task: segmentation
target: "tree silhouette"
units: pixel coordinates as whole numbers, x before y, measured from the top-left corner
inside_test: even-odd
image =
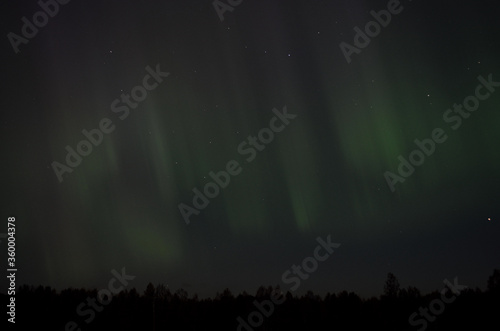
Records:
[[[487,280],[488,290],[463,290],[457,299],[446,303],[446,314],[433,313],[439,308],[436,303],[444,298],[438,290],[422,295],[416,287],[401,288],[397,279],[391,272],[387,275],[382,296],[363,299],[353,292],[327,293],[324,299],[309,290],[302,295],[280,290],[279,286],[260,286],[255,296],[244,292],[234,295],[228,287],[219,293],[216,298],[198,299],[196,295],[190,298],[184,289],[176,290],[174,296],[163,283],[156,286],[149,282],[141,296],[134,288],[119,292],[107,306],[90,304],[98,295],[97,289],[65,289],[59,293],[49,287],[20,285],[16,300],[23,314],[16,321],[16,327],[23,330],[42,328],[52,330],[73,329],[64,326],[70,321],[74,321],[84,330],[204,330],[208,329],[227,330],[318,330],[327,325],[336,330],[362,330],[372,328],[383,330],[415,330],[409,322],[409,318],[413,313],[419,315],[412,320],[417,322],[432,312],[432,321],[428,320],[429,330],[475,329],[480,330],[500,329],[500,321],[497,317],[500,310],[500,270],[496,268]],[[286,299],[278,305],[271,305],[271,291],[284,294]],[[263,319],[260,327],[252,328],[250,323],[257,323],[260,315]],[[86,322],[92,311],[95,316],[87,327]],[[7,295],[0,293],[0,299],[7,300]],[[247,323],[239,326],[240,321]],[[449,292],[446,301],[451,298]]]
[[[155,288],[153,284],[151,283],[149,283],[146,288],[144,294],[145,297],[150,298],[154,298],[155,296]]]
[[[155,293],[157,298],[161,301],[165,301],[170,302],[172,298],[172,295],[169,289],[163,284],[159,284],[156,286]]]
[[[384,296],[385,296],[389,298],[397,298],[400,291],[400,285],[395,275],[391,273],[388,273],[386,283],[385,281],[384,290]]]
[[[495,269],[493,273],[489,278],[487,283],[487,287],[489,291],[493,292],[494,291],[499,291],[500,289],[500,271],[499,269]]]

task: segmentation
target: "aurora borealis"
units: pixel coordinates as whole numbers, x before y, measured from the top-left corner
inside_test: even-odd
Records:
[[[243,1],[220,19],[211,1],[72,1],[67,2],[16,54],[7,36],[9,32],[21,34],[24,16],[30,20],[41,7],[34,1],[3,2],[2,121],[2,230],[6,234],[7,216],[17,217],[18,283],[50,285],[58,289],[69,287],[101,287],[109,281],[110,270],[123,268],[136,277],[131,285],[142,291],[149,282],[206,296],[224,290],[255,292],[258,286],[281,284],[281,274],[313,251],[317,238],[329,235],[342,246],[305,281],[299,292],[310,289],[319,293],[350,290],[366,295],[380,295],[387,272],[395,273],[403,287],[410,285],[429,291],[440,287],[444,279],[457,277],[470,287],[485,287],[484,280],[498,266],[500,207],[499,152],[500,90],[493,91],[455,130],[443,121],[443,114],[474,93],[480,76],[500,83],[498,4],[486,0],[440,5],[429,1],[401,0],[402,11],[348,63],[339,44],[353,44],[355,29],[374,19],[370,12],[386,9],[389,1]],[[383,173],[397,170],[400,155],[407,157],[416,147],[414,140],[429,138],[434,128],[443,128],[448,138],[392,193]],[[181,202],[193,206],[193,188],[201,189],[234,159],[242,170],[187,224],[178,208]],[[66,163],[67,145],[76,150],[86,131],[98,128],[105,117],[115,127],[59,182],[52,162]],[[271,118],[284,109],[297,116],[248,162],[249,154],[238,153],[240,144],[270,126]],[[134,108],[121,96],[131,94],[158,65],[167,74]],[[112,105],[129,108],[118,112]],[[0,248],[6,253],[3,239]]]

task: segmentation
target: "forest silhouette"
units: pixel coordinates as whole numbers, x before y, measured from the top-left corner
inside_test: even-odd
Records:
[[[197,294],[190,296],[184,288],[172,291],[163,284],[155,285],[149,284],[144,292],[140,293],[134,288],[122,291],[111,297],[107,305],[97,303],[94,313],[81,308],[88,298],[97,298],[98,291],[72,288],[58,292],[50,287],[21,285],[16,294],[16,328],[23,330],[39,329],[62,330],[269,330],[421,330],[452,330],[456,329],[489,330],[498,330],[500,325],[498,314],[500,310],[500,270],[495,269],[487,281],[486,290],[464,288],[455,294],[451,289],[434,291],[424,295],[415,287],[400,288],[398,280],[392,273],[388,274],[380,297],[362,298],[355,293],[345,291],[335,294],[328,293],[322,297],[310,291],[300,296],[282,290],[277,286],[259,287],[254,296],[245,292],[235,295],[228,289],[219,292],[212,298],[199,299]],[[281,293],[279,304],[270,305],[273,294]],[[253,311],[253,316],[254,320],[248,321]],[[4,302],[9,299],[3,294]],[[80,305],[80,314],[76,311]],[[409,322],[413,315],[413,323]]]

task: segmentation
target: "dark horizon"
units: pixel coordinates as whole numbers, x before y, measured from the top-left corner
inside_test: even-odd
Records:
[[[185,290],[171,291],[163,285],[149,284],[142,294],[133,289],[121,290],[111,283],[107,290],[68,289],[58,293],[50,288],[21,286],[18,291],[19,307],[31,319],[22,319],[17,325],[26,329],[40,324],[39,320],[44,319],[44,326],[69,331],[85,329],[105,330],[111,327],[122,330],[149,329],[180,329],[198,330],[216,327],[223,330],[252,331],[261,327],[265,330],[300,330],[304,329],[315,330],[330,324],[334,329],[365,329],[369,327],[387,330],[434,330],[462,328],[491,328],[498,324],[495,313],[500,306],[500,269],[495,269],[488,279],[486,292],[469,288],[455,280],[445,280],[443,289],[424,295],[415,287],[402,288],[394,274],[388,273],[383,292],[379,297],[361,298],[355,293],[345,291],[320,297],[309,290],[304,296],[294,295],[277,287],[260,287],[254,295],[248,293],[236,294],[226,289],[213,298],[203,299],[195,295],[190,297]],[[129,278],[114,273],[120,286],[127,286]],[[39,307],[41,301],[45,306]]]
[[[301,297],[306,296],[309,292],[323,299],[328,295],[337,295],[341,293],[354,293],[363,300],[368,300],[374,298],[381,298],[384,294],[384,283],[380,287],[380,293],[372,295],[363,295],[353,290],[346,289],[342,289],[338,291],[328,291],[324,293],[317,293],[308,288],[302,288],[294,291],[281,284],[263,284],[252,290],[247,290],[235,291],[228,287],[220,289],[209,295],[203,296],[196,292],[191,292],[186,288],[181,287],[177,288],[172,288],[165,283],[156,283],[148,282],[144,287],[126,286],[121,290],[127,292],[134,291],[143,296],[147,291],[148,287],[152,286],[156,287],[163,286],[173,295],[183,290],[187,292],[189,300],[196,296],[199,300],[208,299],[214,299],[223,293],[228,290],[236,297],[245,293],[254,297],[262,288],[273,288],[280,287],[285,294],[288,293],[295,297]],[[399,278],[395,275],[402,291],[411,288],[418,289],[421,295],[425,296],[439,291],[446,287],[446,281],[450,282],[455,281],[459,284],[465,286],[470,290],[483,292],[488,291],[488,279],[492,279],[496,271],[500,269],[493,269],[485,280],[483,286],[470,286],[466,285],[457,277],[444,278],[440,286],[423,292],[418,286],[410,285],[405,286],[401,285]],[[60,289],[52,287],[48,285],[38,284],[20,284],[18,288],[30,288],[35,289],[44,288],[42,289],[50,288],[60,295],[63,291],[74,290],[85,290],[91,292],[109,288],[107,284],[97,287],[88,288],[75,286]],[[4,292],[0,291],[0,295],[7,296],[7,291]],[[386,274],[394,274],[390,272]]]

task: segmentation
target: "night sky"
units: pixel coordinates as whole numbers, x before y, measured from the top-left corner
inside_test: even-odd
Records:
[[[1,232],[7,233],[7,217],[16,216],[18,284],[44,285],[56,288],[105,287],[115,268],[137,277],[129,284],[142,292],[149,282],[208,296],[227,287],[233,291],[254,293],[260,285],[278,285],[288,291],[281,275],[293,265],[314,254],[318,236],[342,245],[301,284],[296,293],[354,291],[363,296],[380,295],[388,272],[395,273],[402,287],[415,286],[425,292],[442,288],[443,280],[458,277],[461,284],[483,289],[492,270],[499,267],[500,233],[500,129],[500,43],[496,1],[463,1],[441,4],[432,1],[402,0],[390,20],[367,44],[346,56],[340,46],[343,42],[353,49],[357,26],[364,32],[366,23],[375,20],[370,11],[387,10],[389,1],[237,1],[220,17],[211,1],[72,1],[62,6],[35,35],[14,47],[8,33],[22,37],[23,16],[32,22],[34,14],[42,9],[36,1],[2,1],[2,93]],[[194,188],[203,191],[206,184],[214,181],[209,174],[224,171],[232,160],[240,172],[186,222],[178,206],[193,206]],[[404,181],[388,184],[387,171],[399,177],[400,156],[405,159],[418,148],[415,142],[431,139],[436,128],[447,138],[429,155],[414,153],[414,160],[422,161]],[[76,151],[85,130],[94,132],[103,122],[109,133],[95,134],[96,145],[83,143],[81,162],[58,176],[55,164],[67,166],[67,146]],[[454,104],[461,105],[466,98],[476,110],[454,110]],[[473,106],[477,88],[489,80],[480,90],[484,100]],[[290,119],[271,120],[286,111]],[[267,140],[251,146],[249,137]],[[8,246],[1,240],[2,260]],[[132,92],[142,100],[126,99]]]

